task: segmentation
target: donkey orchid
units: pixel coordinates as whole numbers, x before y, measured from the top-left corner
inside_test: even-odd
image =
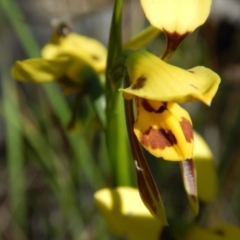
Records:
[[[62,85],[66,93],[74,91],[79,91],[84,83],[91,77],[96,77],[98,73],[104,72],[106,63],[107,51],[105,47],[101,43],[94,39],[73,33],[70,33],[65,36],[54,34],[50,42],[44,46],[41,53],[43,58],[28,59],[23,61],[17,61],[12,68],[12,74],[17,80],[29,82],[44,83],[53,81],[57,81],[61,85]]]

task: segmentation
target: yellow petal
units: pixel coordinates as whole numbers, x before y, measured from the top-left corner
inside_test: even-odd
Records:
[[[161,158],[168,160],[175,161],[181,161],[192,158],[193,148],[193,136],[191,120],[187,112],[183,109],[176,103],[166,103],[151,101],[144,99],[137,99],[137,110],[138,112],[137,119],[134,125],[134,131],[139,141],[145,149],[155,156]]]
[[[32,82],[42,83],[47,82],[54,81],[58,79],[66,72],[68,68],[71,63],[68,58],[60,58],[56,59],[49,60],[45,59],[30,59],[22,61],[16,61],[12,69],[12,74],[14,78],[21,81]]]
[[[185,33],[194,31],[197,27],[203,24],[206,20],[210,12],[211,0],[177,0],[179,1],[173,0],[156,0],[152,1],[146,0],[141,0],[142,6],[147,18],[153,26],[160,29],[171,33],[176,32],[180,34],[184,34]]]
[[[162,32],[158,29],[152,26],[149,26],[136,35],[123,45],[123,49],[136,49],[136,50],[141,48],[145,46],[155,38]]]
[[[218,236],[221,237],[222,240],[235,240],[240,239],[240,228],[237,226],[231,224],[225,223],[219,223],[209,228],[208,230]]]
[[[162,230],[162,226],[158,219],[156,219],[150,214],[148,210],[144,205],[139,195],[138,190],[130,187],[119,187],[114,189],[107,189],[107,188],[97,191],[94,196],[97,207],[105,219],[109,228],[112,233],[118,236],[125,236],[129,240],[144,240],[148,239],[155,240],[159,239],[159,236]]]
[[[221,223],[206,229],[204,229],[197,226],[195,226],[191,228],[183,239],[184,240],[230,240],[240,239],[240,228],[234,225],[229,224],[225,223]]]
[[[123,92],[125,98],[129,99],[135,96],[151,100],[164,101],[168,102],[169,101],[181,102],[192,101],[197,99],[209,105],[217,90],[220,80],[219,76],[211,70],[201,66],[193,68],[187,71],[169,64],[163,61],[154,55],[144,50],[137,51],[133,51],[124,59],[127,69],[127,73],[129,77],[131,85],[127,88],[118,90]]]
[[[98,41],[92,38],[91,38],[73,33],[70,33],[60,41],[60,43],[56,45],[51,43],[46,45],[42,50],[42,54],[43,58],[55,58],[61,56],[67,56],[76,58],[81,60],[85,62],[95,69],[96,71],[101,72],[105,70],[107,54],[106,48]]]
[[[218,179],[217,174],[216,167],[213,160],[213,156],[207,144],[201,136],[195,132],[194,133],[194,145],[193,158],[197,171],[197,178],[198,196],[201,201],[205,202],[209,202],[214,199],[217,193],[218,189]]]

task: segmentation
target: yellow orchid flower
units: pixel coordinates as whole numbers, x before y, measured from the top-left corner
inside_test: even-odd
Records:
[[[94,196],[97,208],[104,217],[110,231],[117,236],[121,237],[125,237],[129,240],[158,240],[162,230],[163,226],[159,220],[151,215],[148,210],[144,205],[140,197],[137,189],[129,187],[117,187],[119,188],[111,189],[106,188],[98,191],[94,194]]]
[[[67,92],[71,92],[71,90],[79,90],[86,80],[93,77],[97,77],[97,73],[102,73],[105,69],[107,54],[106,48],[99,42],[94,39],[73,33],[70,33],[66,35],[59,35],[55,33],[52,38],[52,40],[41,50],[42,58],[29,59],[22,61],[17,61],[12,68],[12,74],[16,79],[21,81],[41,83],[56,81],[64,87]]]
[[[195,215],[197,215],[199,210],[197,194],[196,172],[195,165],[192,159],[193,155],[194,141],[192,124],[191,119],[187,111],[180,107],[176,102],[185,102],[199,100],[209,106],[217,90],[220,80],[219,76],[211,70],[201,66],[195,67],[189,70],[185,70],[171,65],[165,62],[154,55],[144,50],[133,51],[129,50],[122,53],[113,65],[109,73],[111,81],[119,81],[124,80],[126,87],[118,90],[123,93],[123,97],[127,100],[134,99],[136,104],[136,119],[133,125],[133,130],[138,141],[145,149],[158,158],[162,158],[167,160],[180,162],[181,169],[184,185],[192,208]],[[140,185],[140,192],[144,191]]]
[[[118,90],[123,93],[124,98],[128,99],[135,98],[137,110],[137,118],[134,127],[135,134],[142,146],[152,154],[157,157],[173,161],[181,161],[192,158],[193,150],[193,133],[191,119],[187,112],[175,102],[185,102],[189,101],[200,100],[209,106],[211,101],[217,90],[220,79],[218,75],[209,69],[202,67],[196,67],[189,70],[185,70],[171,65],[163,61],[154,55],[144,50],[137,51],[128,51],[123,53],[116,62],[110,74],[112,78],[117,78],[122,77],[119,73],[119,69],[124,70],[124,79],[129,82],[129,86]]]
[[[146,0],[141,0],[142,7],[145,13],[147,18],[151,24],[153,26],[159,29],[165,33],[167,37],[167,48],[162,58],[163,59],[167,60],[172,54],[185,37],[194,30],[205,22],[210,12],[212,0],[166,0],[156,0],[152,1]]]

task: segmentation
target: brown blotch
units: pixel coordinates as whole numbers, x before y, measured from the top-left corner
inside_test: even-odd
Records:
[[[161,106],[156,110],[152,107],[146,99],[143,99],[142,101],[142,105],[145,110],[149,112],[160,113],[165,112],[163,111],[167,110],[167,103],[165,102],[164,101],[163,106]]]
[[[151,127],[148,127],[150,128],[143,133],[142,134],[140,140],[143,145],[147,147],[151,147],[153,149],[163,149],[167,147],[170,147],[176,144],[177,144],[177,140],[175,136],[172,132],[171,130],[166,130],[162,128],[160,129],[155,129]]]
[[[182,129],[184,135],[187,142],[191,143],[191,142],[193,139],[193,131],[192,126],[190,122],[190,121],[183,117],[182,118],[182,122],[181,120],[180,125]]]
[[[189,32],[184,33],[186,34],[182,34],[182,35],[176,32],[171,33],[166,31],[164,28],[163,30],[165,33],[167,37],[167,48],[163,56],[162,55],[162,59],[165,59],[166,56],[168,56],[168,54],[175,51],[179,45],[183,40],[185,38],[191,33]]]
[[[216,229],[215,228],[214,233],[220,236],[225,236],[225,232],[221,229]]]
[[[99,61],[100,59],[100,57],[96,55],[91,55],[92,59],[96,61]]]
[[[133,90],[140,89],[143,87],[147,79],[146,77],[142,76],[140,77],[136,80],[136,82],[132,87]]]
[[[190,195],[191,199],[195,202],[199,201],[198,200],[196,196],[194,195]]]

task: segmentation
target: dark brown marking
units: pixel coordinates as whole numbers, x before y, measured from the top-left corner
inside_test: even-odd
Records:
[[[168,54],[175,51],[179,45],[183,40],[185,38],[191,33],[189,32],[187,32],[183,34],[182,35],[176,32],[171,33],[166,31],[164,28],[163,30],[165,33],[167,37],[167,48],[163,56],[162,55],[162,59],[165,59],[166,56],[168,56]]]
[[[225,236],[225,234],[223,230],[221,229],[216,229],[215,228],[214,233],[220,236]]]
[[[195,202],[197,202],[197,197],[194,195],[190,195],[191,199]]]
[[[171,130],[166,130],[162,128],[160,129],[155,129],[151,127],[149,127],[149,129],[145,131],[142,135],[140,140],[143,145],[147,147],[151,147],[153,149],[163,149],[167,147],[170,147],[176,144],[177,144],[177,140],[175,136],[172,132]]]
[[[182,122],[181,120],[180,125],[182,129],[184,135],[187,142],[191,143],[191,142],[193,139],[193,131],[192,126],[190,122],[190,121],[183,117],[182,118]]]
[[[166,108],[167,106],[167,102],[162,102],[162,103]]]
[[[160,131],[168,141],[171,145],[177,144],[177,141],[175,135],[171,132],[173,131],[169,130],[168,131],[162,128],[161,130],[160,128]]]
[[[145,78],[147,77],[142,76],[138,78],[136,82],[132,87],[133,90],[140,89],[143,87],[147,79]]]
[[[99,61],[100,59],[100,57],[96,55],[91,55],[92,59],[96,61]]]
[[[157,214],[157,207],[155,205],[151,195],[147,186],[147,184],[142,172],[137,171],[138,179],[138,184],[139,192],[144,203],[148,206],[149,206],[152,211],[156,214]],[[152,190],[153,190],[152,186],[151,189]],[[149,185],[149,180],[148,183]]]
[[[146,99],[143,99],[142,101],[142,105],[145,110],[149,112],[160,113],[165,112],[163,111],[167,110],[167,103],[164,102],[162,107],[161,105],[156,111],[153,107],[152,107]]]

